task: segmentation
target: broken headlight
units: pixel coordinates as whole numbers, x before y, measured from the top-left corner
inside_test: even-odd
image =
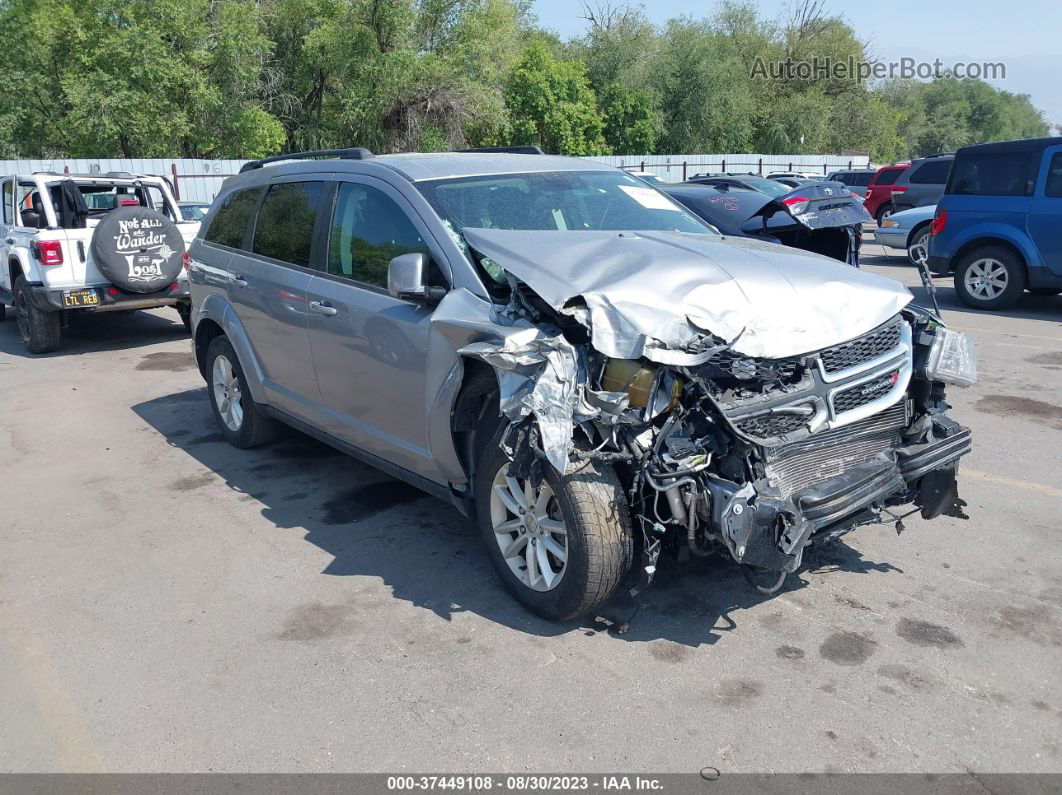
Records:
[[[926,361],[925,373],[928,378],[966,388],[977,382],[976,350],[972,340],[965,334],[939,326],[933,332],[934,336]]]

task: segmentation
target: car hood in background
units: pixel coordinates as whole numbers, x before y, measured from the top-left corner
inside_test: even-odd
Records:
[[[595,349],[608,356],[633,359],[643,356],[662,363],[694,365],[707,345],[706,333],[732,344],[735,351],[751,357],[782,358],[816,351],[859,336],[893,316],[913,298],[899,282],[869,274],[835,260],[755,240],[673,232],[464,230],[465,239],[473,249],[502,266],[510,275],[528,286],[555,309],[575,315],[586,314]]]

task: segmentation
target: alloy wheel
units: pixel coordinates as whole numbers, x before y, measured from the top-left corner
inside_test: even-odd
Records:
[[[230,430],[236,432],[240,430],[243,420],[242,395],[238,378],[234,367],[227,357],[219,354],[214,361],[212,372],[212,386],[215,403],[222,420]]]
[[[560,512],[560,506],[549,484],[543,480],[536,489],[529,481],[516,478],[509,474],[509,463],[499,469],[493,480],[490,502],[490,514],[495,540],[506,564],[521,583],[535,591],[550,591],[558,586],[567,568],[568,552],[567,529]]]
[[[974,261],[967,270],[964,277],[964,284],[969,294],[976,299],[987,301],[996,299],[1004,292],[1009,282],[1009,277],[1005,264],[993,258],[983,258]]]

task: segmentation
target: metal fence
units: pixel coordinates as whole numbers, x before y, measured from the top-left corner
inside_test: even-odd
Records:
[[[225,179],[237,173],[246,160],[145,159],[0,160],[0,175],[45,172],[73,174],[103,174],[109,172],[124,172],[162,176],[169,179],[177,199],[210,203],[220,190]],[[834,169],[867,167],[868,156],[802,155],[769,155],[738,153],[734,154],[704,154],[596,156],[586,159],[618,166],[629,171],[647,171],[655,173],[670,181],[680,181],[698,173],[724,171],[766,174],[775,171],[805,171],[825,174]]]
[[[629,171],[654,173],[669,181],[681,181],[700,173],[729,172],[752,173],[762,175],[783,171],[798,171],[825,175],[834,170],[869,167],[868,155],[775,155],[740,153],[718,154],[707,154],[596,156],[588,159],[616,166]]]

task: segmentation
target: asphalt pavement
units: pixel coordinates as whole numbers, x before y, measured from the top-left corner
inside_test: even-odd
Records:
[[[10,312],[0,331],[0,771],[696,771],[711,765],[723,771],[1062,771],[1062,297],[1032,297],[1004,313],[978,313],[958,305],[948,279],[936,280],[946,320],[978,342],[981,381],[968,391],[952,389],[953,415],[975,430],[975,450],[964,461],[960,485],[971,519],[908,520],[900,537],[891,526],[867,527],[808,554],[805,567],[773,598],[753,593],[733,564],[718,558],[662,565],[658,579],[637,603],[621,603],[608,615],[625,633],[593,620],[553,625],[524,612],[498,586],[470,522],[451,508],[293,431],[267,448],[244,452],[227,446],[215,428],[187,338],[173,310],[83,319],[72,326],[59,353],[35,358],[24,353]],[[866,269],[919,286],[914,269],[868,242],[863,259]]]

